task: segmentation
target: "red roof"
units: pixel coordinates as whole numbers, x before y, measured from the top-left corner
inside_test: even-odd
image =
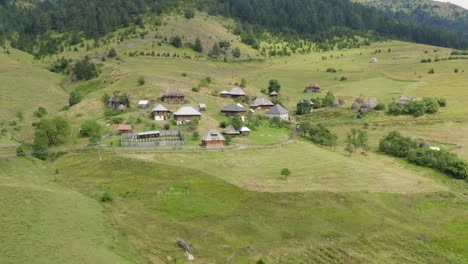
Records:
[[[120,131],[128,131],[133,129],[132,125],[126,124],[119,124],[117,128]]]

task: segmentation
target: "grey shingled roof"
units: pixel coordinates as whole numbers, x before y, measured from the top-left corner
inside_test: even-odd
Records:
[[[154,112],[170,112],[170,110],[169,110],[164,106],[161,104],[156,104],[152,110]]]
[[[240,133],[231,125],[228,126],[222,130],[222,133],[225,134],[232,135],[236,135]]]
[[[266,113],[267,114],[275,115],[288,114],[288,111],[280,105],[278,104],[269,109]]]
[[[232,88],[229,92],[230,95],[236,95],[240,96],[241,95],[245,95],[245,92],[239,87],[236,87]]]
[[[235,104],[231,105],[229,105],[225,107],[220,111],[222,112],[246,112],[247,110],[242,106]]]
[[[269,100],[263,97],[258,97],[253,101],[252,101],[250,105],[251,107],[266,106],[273,106],[274,104]]]
[[[201,113],[193,107],[189,106],[184,106],[177,110],[174,114],[174,116],[179,116],[177,115],[184,116],[201,116]]]
[[[182,97],[184,96],[183,92],[178,89],[179,88],[173,88],[171,87],[167,89],[165,93],[164,93],[162,97]]]
[[[221,140],[224,141],[225,139],[217,130],[213,129],[211,129],[208,133],[203,136],[202,139],[204,141],[217,141]]]
[[[251,131],[248,127],[244,126],[243,125],[239,131],[242,132],[250,132]]]
[[[320,87],[317,83],[313,82],[310,82],[307,86],[306,88],[320,88]]]

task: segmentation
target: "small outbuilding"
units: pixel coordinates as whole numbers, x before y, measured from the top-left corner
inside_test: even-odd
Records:
[[[165,93],[161,96],[164,101],[165,102],[169,104],[183,104],[185,101],[185,96],[183,92],[177,88],[168,88]]]
[[[415,97],[404,95],[400,95],[397,101],[397,104],[402,105],[407,105],[415,99]]]
[[[147,109],[150,105],[149,100],[140,100],[138,103],[138,108],[143,109]]]
[[[206,104],[202,103],[199,103],[198,107],[200,112],[205,111],[206,111]]]
[[[230,97],[230,93],[227,91],[223,91],[219,93],[220,97],[225,98],[229,98]]]
[[[272,91],[269,95],[271,96],[269,97],[276,98],[279,96],[278,92],[274,91]]]
[[[377,107],[378,103],[378,100],[375,98],[370,98],[361,106],[360,111],[363,113],[365,113],[369,111],[373,110]]]
[[[249,135],[251,131],[248,127],[244,126],[243,125],[239,131],[242,136],[247,136]]]
[[[319,84],[315,83],[316,82],[312,82],[308,84],[305,89],[304,92],[309,93],[313,93],[320,92],[320,88]]]
[[[375,57],[371,59],[370,62],[371,63],[378,63],[379,62],[378,58],[375,58]]]
[[[174,113],[174,119],[178,125],[188,123],[192,121],[193,120],[201,120],[201,113],[193,107],[189,106],[184,106],[179,109],[175,112]]]
[[[155,121],[164,121],[169,120],[171,111],[161,104],[156,104],[152,110],[152,111],[154,118]]]
[[[224,147],[225,142],[225,138],[216,130],[215,129],[211,129],[209,132],[202,137],[202,147],[209,148],[220,148]]]
[[[117,129],[121,135],[124,134],[132,133],[133,131],[133,126],[129,124],[119,124],[117,127]]]
[[[250,108],[255,109],[267,109],[267,110],[274,106],[274,104],[269,100],[263,97],[258,97],[250,103]]]
[[[232,125],[230,125],[226,127],[222,130],[222,134],[227,135],[233,137],[237,136],[241,133],[235,129]]]
[[[266,117],[271,119],[271,118],[275,117],[279,117],[281,119],[286,121],[289,120],[289,115],[287,110],[280,105],[278,104],[270,108],[266,113]]]
[[[220,111],[221,113],[227,116],[232,116],[236,115],[245,116],[245,115],[247,111],[241,104],[233,104],[225,107]]]

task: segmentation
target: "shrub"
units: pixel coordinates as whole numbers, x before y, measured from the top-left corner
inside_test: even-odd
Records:
[[[177,48],[181,48],[182,46],[182,40],[179,36],[175,36],[170,39],[170,44],[175,47]]]
[[[233,57],[238,58],[242,57],[241,56],[241,52],[239,48],[237,47],[233,49],[232,52]]]
[[[164,130],[169,130],[171,127],[172,126],[168,123],[164,125]]]
[[[439,98],[437,101],[440,107],[446,107],[447,105],[447,100],[443,98]]]
[[[283,168],[280,173],[281,173],[281,175],[285,177],[286,180],[289,176],[290,176],[291,172],[288,168]]]
[[[434,68],[431,68],[428,72],[428,74],[434,74],[435,72]]]
[[[74,77],[78,80],[89,80],[91,79],[99,76],[99,71],[95,64],[94,63],[90,61],[89,57],[85,57],[83,60],[76,62],[74,66],[73,67],[73,73]]]
[[[386,109],[386,108],[385,104],[381,103],[380,103],[376,106],[375,110],[380,111],[382,111]]]
[[[334,68],[330,67],[326,69],[326,72],[331,73],[335,73],[338,71]]]
[[[86,136],[84,137],[89,137],[89,142],[92,144],[96,144],[100,141],[101,137],[101,132],[102,128],[101,125],[94,121],[90,120],[85,122],[81,125],[81,129],[80,131],[81,135]]]
[[[100,200],[100,201],[104,203],[109,202],[111,202],[113,199],[111,195],[107,192],[105,192],[101,195]]]
[[[193,50],[200,53],[203,52],[203,48],[202,45],[201,40],[197,37],[194,44],[193,45]]]
[[[192,135],[192,139],[195,140],[199,140],[200,136],[200,135],[196,130]]]
[[[331,133],[326,127],[319,123],[311,128],[309,132],[309,135],[312,141],[313,142],[320,145],[332,147],[336,146],[337,137],[336,135]]]
[[[193,87],[190,89],[194,92],[199,92],[200,91],[200,87],[198,86],[194,86],[196,87]]]
[[[187,8],[184,13],[184,17],[187,19],[191,19],[194,18],[195,14],[195,11],[191,8]]]
[[[226,128],[228,125],[229,124],[225,121],[221,121],[220,123],[220,127],[222,128]]]
[[[20,146],[16,148],[16,156],[21,157],[25,157],[26,155],[26,153],[23,147],[21,146]]]
[[[444,150],[437,151],[426,148],[419,148],[411,150],[408,154],[408,161],[417,165],[420,166],[432,168],[450,175],[455,178],[460,179],[466,179],[468,175],[468,164],[463,160],[459,158],[455,154],[448,152]]]
[[[333,106],[333,104],[335,100],[335,96],[331,92],[327,92],[327,93],[323,99],[322,102],[322,106],[324,107],[329,106]]]
[[[41,118],[45,115],[47,115],[47,110],[43,107],[38,107],[38,109],[32,114],[36,117]]]
[[[339,80],[340,81],[346,81],[347,79],[347,77],[343,76],[341,76]]]
[[[117,56],[117,53],[115,49],[113,48],[111,48],[108,53],[108,57],[111,58],[113,58]]]
[[[379,150],[387,154],[397,157],[407,157],[410,151],[414,149],[418,148],[419,144],[417,141],[412,139],[408,137],[403,137],[399,132],[393,131],[386,136],[380,140],[379,146]]]
[[[72,106],[79,103],[80,101],[81,103],[81,98],[82,100],[80,93],[76,91],[72,91],[69,96],[69,106]]]
[[[141,86],[145,84],[145,78],[142,76],[140,76],[137,80],[138,85]]]
[[[122,113],[122,112],[116,109],[110,108],[106,108],[104,114],[106,118],[107,118],[119,115],[123,114]]]

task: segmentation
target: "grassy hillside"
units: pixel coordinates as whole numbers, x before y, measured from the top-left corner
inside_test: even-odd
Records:
[[[47,169],[39,162],[15,158],[0,158],[0,200],[2,205],[0,209],[0,263],[130,263],[139,262],[139,257],[135,255],[132,247],[109,219],[104,208],[97,201],[69,189],[57,183],[51,169]]]
[[[296,263],[300,262],[329,263],[397,263],[401,262],[424,263],[464,263],[467,257],[464,247],[467,231],[466,199],[462,195],[449,191],[396,194],[377,192],[350,192],[344,193],[322,192],[275,193],[246,191],[203,172],[184,168],[189,161],[185,159],[175,167],[108,155],[100,162],[95,153],[87,155],[70,155],[60,160],[54,165],[62,172],[56,178],[96,199],[105,191],[114,196],[114,201],[108,204],[111,216],[122,229],[141,254],[154,263],[158,263],[168,255],[185,264],[182,250],[175,245],[176,238],[184,239],[192,246],[196,263],[221,263],[234,254],[233,263],[251,263],[262,257],[268,263]],[[212,169],[217,176],[232,170]],[[222,158],[214,158],[223,163],[233,157],[229,155]],[[265,169],[258,167],[259,179]],[[158,158],[154,161],[164,162],[168,157]],[[190,164],[195,164],[202,161],[191,159]],[[283,180],[285,187],[290,184]],[[293,169],[292,181],[295,176]]]

